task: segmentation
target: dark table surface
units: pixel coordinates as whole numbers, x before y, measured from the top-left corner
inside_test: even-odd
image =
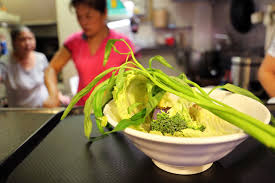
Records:
[[[2,162],[19,147],[22,143],[28,139],[31,134],[32,134],[44,124],[52,115],[53,114],[47,114],[43,115],[36,113],[29,113],[17,111],[4,111],[0,112],[0,146],[0,162]]]
[[[105,138],[91,144],[88,144],[83,131],[83,114],[75,112],[64,120],[59,122],[60,113],[48,123],[60,122],[25,159],[11,172],[7,178],[2,180],[2,182],[13,183],[23,182],[32,183],[58,183],[89,182],[104,183],[117,182],[121,183],[136,182],[171,182],[175,183],[180,182],[211,182],[250,183],[263,182],[265,183],[274,182],[275,178],[275,154],[261,144],[251,138],[249,138],[241,144],[232,152],[224,158],[214,163],[211,168],[204,172],[194,175],[185,176],[168,173],[156,167],[150,159],[140,151],[121,133],[112,134]],[[99,134],[95,130],[94,135]]]
[[[35,139],[35,134],[39,133],[39,137],[42,137],[42,133],[44,128],[47,124],[48,120],[56,114],[58,110],[50,109],[45,110],[41,109],[3,108],[0,108],[0,180],[3,175],[11,171],[16,165],[22,161],[22,158],[28,155],[30,148],[30,144],[35,145],[35,142],[38,142],[39,139]]]

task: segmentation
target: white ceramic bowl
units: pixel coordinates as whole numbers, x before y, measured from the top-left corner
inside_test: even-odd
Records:
[[[210,168],[213,163],[214,162],[222,158],[232,151],[234,148],[246,139],[248,135],[242,132],[229,135],[210,137],[173,137],[163,136],[141,132],[127,127],[123,132],[135,145],[139,149],[152,159],[155,165],[164,170],[171,173],[188,175],[189,174],[194,174],[202,172]],[[221,90],[215,90],[211,95],[212,97],[225,103],[268,124],[271,116],[269,111],[265,106],[258,102],[245,96],[234,94]],[[104,109],[104,113],[107,117],[109,122],[112,126],[116,126],[117,123],[110,107],[108,103]]]

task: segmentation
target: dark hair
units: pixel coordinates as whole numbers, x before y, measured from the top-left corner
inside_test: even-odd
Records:
[[[11,37],[13,44],[19,34],[26,31],[33,33],[30,28],[24,25],[18,25],[16,26],[11,29]]]
[[[83,4],[87,5],[92,8],[102,13],[105,13],[107,8],[107,5],[106,0],[71,0],[70,6],[71,5],[72,7],[76,7],[79,4]]]

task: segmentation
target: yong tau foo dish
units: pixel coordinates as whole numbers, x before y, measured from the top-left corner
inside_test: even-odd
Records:
[[[136,146],[140,150],[152,159],[156,166],[168,172],[179,174],[194,174],[207,170],[215,162],[229,153],[250,135],[271,149],[275,149],[275,128],[269,124],[271,118],[271,114],[268,110],[256,96],[247,90],[231,84],[226,84],[222,86],[218,86],[211,89],[207,88],[202,88],[197,84],[188,79],[184,73],[178,76],[170,76],[166,74],[161,70],[152,67],[153,63],[157,61],[169,68],[173,69],[171,65],[162,57],[158,55],[153,57],[149,61],[149,67],[145,68],[139,63],[135,57],[133,52],[124,40],[108,40],[105,53],[103,64],[107,63],[111,50],[121,54],[128,54],[127,61],[119,67],[113,67],[108,69],[100,74],[88,85],[82,90],[76,94],[67,108],[64,112],[61,119],[64,119],[80,98],[92,91],[84,107],[84,131],[86,136],[89,140],[94,141],[114,132],[122,131]],[[98,137],[94,137],[91,133],[92,129],[91,113],[95,114],[96,126],[102,135]],[[121,53],[116,45],[116,41],[123,41],[129,48],[129,53]],[[107,73],[113,73],[110,78],[98,84],[98,83]],[[108,123],[114,126],[112,130],[104,129]]]

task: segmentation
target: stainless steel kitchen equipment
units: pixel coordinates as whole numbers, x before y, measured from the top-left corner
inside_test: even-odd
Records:
[[[236,85],[246,89],[249,89],[250,83],[253,82],[258,81],[257,75],[258,69],[261,63],[262,59],[261,57],[245,57],[233,56],[231,60],[232,63],[231,68],[231,77],[234,85]]]

